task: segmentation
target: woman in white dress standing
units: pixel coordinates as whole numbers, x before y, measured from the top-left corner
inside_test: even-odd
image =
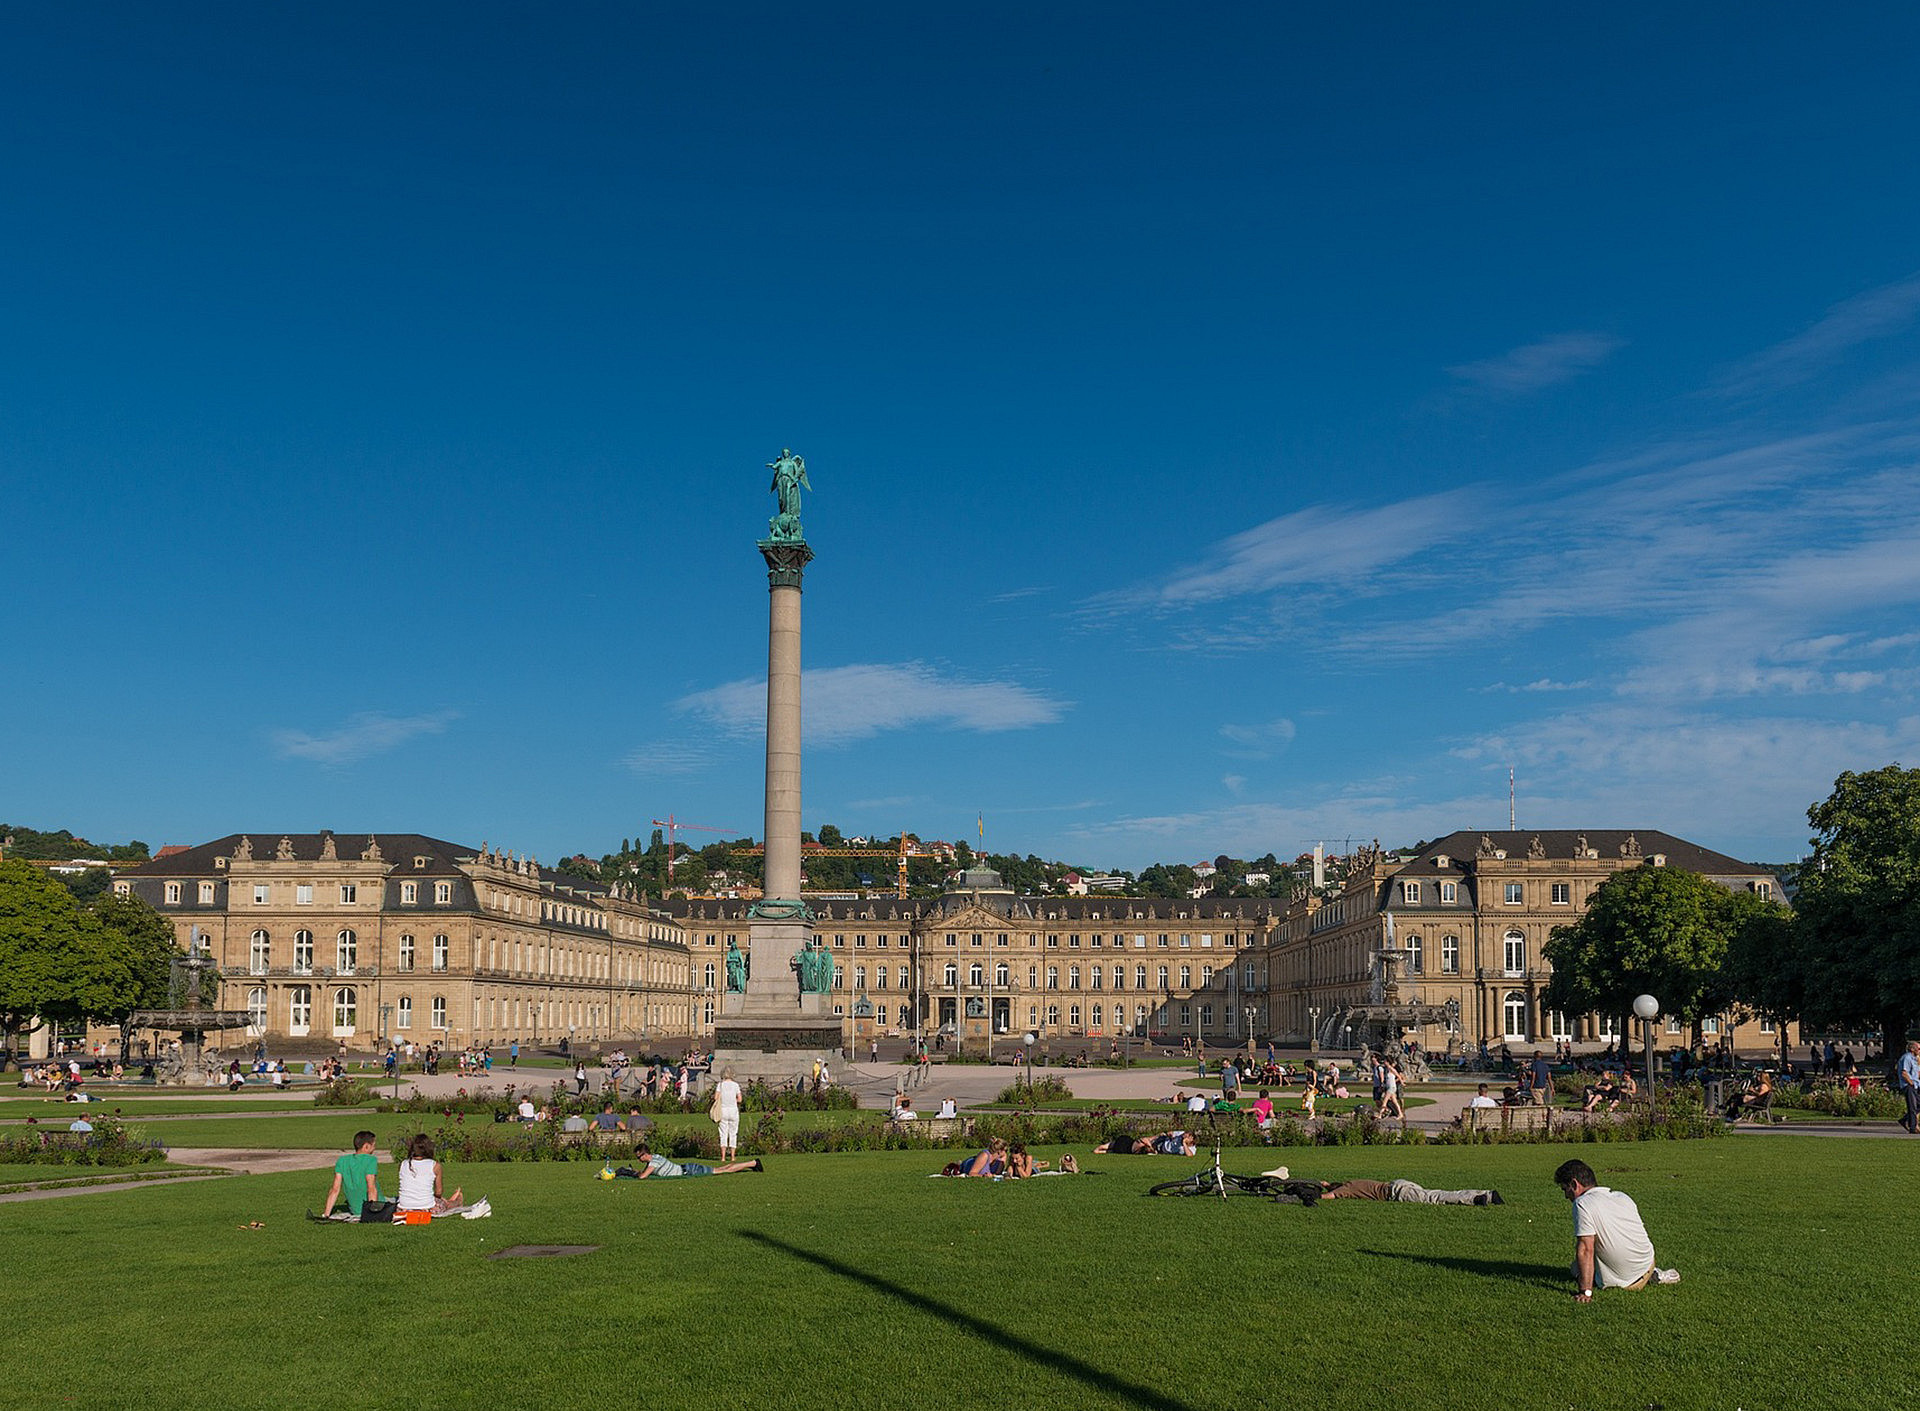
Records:
[[[721,1163],[727,1163],[736,1159],[743,1090],[734,1078],[734,1070],[728,1066],[714,1089],[713,1117],[717,1124]]]

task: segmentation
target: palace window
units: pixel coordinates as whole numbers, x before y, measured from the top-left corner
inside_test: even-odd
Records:
[[[1147,988],[1148,980],[1148,972],[1145,964],[1135,966],[1135,989]],[[1165,971],[1163,966],[1161,973],[1164,988]]]
[[[357,966],[357,935],[351,930],[343,930],[338,933],[336,941],[336,970],[342,974],[353,974]]]
[[[1081,1026],[1081,1008],[1077,1004],[1069,1007],[1069,1029],[1078,1030]]]
[[[452,885],[450,881],[440,881],[435,883],[434,898],[435,905],[450,905],[452,900]]]
[[[956,988],[958,984],[958,968],[957,963],[949,961],[945,966],[943,972],[943,985],[947,988]]]
[[[863,964],[854,968],[854,984],[857,991],[864,991],[867,986],[867,969]]]
[[[211,905],[215,900],[215,884],[211,882],[200,882],[198,890],[200,904]]]
[[[295,932],[293,947],[292,966],[293,973],[300,975],[307,975],[312,973],[314,965],[314,941],[312,932],[305,930]]]
[[[1552,883],[1551,888],[1551,904],[1558,906],[1570,905],[1570,885],[1566,883]]]
[[[1201,1026],[1203,1030],[1212,1027],[1214,1020],[1214,1006],[1210,1003],[1203,1003],[1200,1010],[1201,1020]]]
[[[994,982],[996,986],[1003,988],[1007,987],[1011,981],[1008,963],[1002,962],[995,965]]]
[[[1455,904],[1457,900],[1457,884],[1450,881],[1439,883],[1440,900],[1442,904]]]
[[[247,994],[248,1028],[256,1036],[264,1033],[267,1022],[267,992],[264,986],[249,987]]]
[[[437,1030],[445,1030],[448,1026],[448,1010],[446,997],[437,995],[432,997],[430,1010],[431,1018],[431,1027]]]
[[[1096,964],[1090,968],[1090,988],[1097,990],[1102,989],[1103,975],[1102,967]]]
[[[335,1036],[348,1036],[354,1033],[357,1023],[357,991],[350,987],[335,991],[333,1010],[333,1029]]]
[[[351,883],[342,883],[339,887],[339,901],[343,904],[354,904],[357,900],[357,884]]]
[[[178,904],[181,900],[181,884],[177,882],[167,882],[165,886],[164,898],[167,904]]]
[[[1406,942],[1406,948],[1409,952],[1408,961],[1409,974],[1418,975],[1424,973],[1422,937],[1416,933],[1408,936]]]
[[[1068,970],[1068,989],[1077,990],[1081,988],[1081,968],[1077,965],[1071,965]]]
[[[308,883],[301,883],[295,885],[295,901],[297,905],[311,905],[313,901],[313,885]]]
[[[1049,966],[1046,970],[1046,989],[1055,990],[1059,988],[1059,974],[1057,966]]]
[[[1191,965],[1182,965],[1179,972],[1180,986],[1183,990],[1191,988]]]
[[[257,975],[267,974],[270,964],[270,941],[268,932],[263,929],[252,932],[249,955],[249,973]]]
[[[1163,991],[1169,989],[1169,967],[1165,965],[1158,966],[1158,974],[1159,988]]]
[[[417,903],[418,897],[418,887],[416,882],[410,881],[403,881],[400,885],[400,904],[405,905],[412,905]]]
[[[432,944],[432,968],[436,971],[444,971],[449,968],[450,950],[449,936],[443,934],[435,934]]]
[[[1413,905],[1419,904],[1421,899],[1421,883],[1415,880],[1405,880],[1402,884],[1403,897],[1406,904]]]
[[[1441,966],[1443,974],[1458,974],[1460,962],[1460,945],[1458,935],[1445,935],[1442,939],[1442,949]]]
[[[1506,975],[1515,976],[1524,974],[1526,967],[1526,952],[1524,935],[1518,931],[1508,931],[1503,938],[1504,966]]]
[[[1505,903],[1509,905],[1521,905],[1524,900],[1523,884],[1516,882],[1505,883],[1504,894]]]
[[[270,884],[254,884],[253,891],[253,900],[255,905],[268,905],[270,901]]]
[[[968,983],[970,987],[978,988],[984,985],[984,968],[981,963],[977,962],[968,965]]]
[[[294,986],[289,991],[289,1034],[303,1037],[309,1032],[312,1015],[312,992],[309,986]]]
[[[413,1020],[413,1001],[411,996],[402,995],[398,1000],[395,1024],[396,1029],[411,1029]]]
[[[415,940],[412,934],[403,933],[399,936],[396,962],[398,970],[404,972],[413,971],[415,963]]]
[[[1057,1005],[1049,1005],[1046,1009],[1046,1024],[1050,1027],[1057,1027],[1059,1020],[1059,1009]]]

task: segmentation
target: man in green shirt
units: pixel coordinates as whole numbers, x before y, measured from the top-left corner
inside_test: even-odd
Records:
[[[334,1179],[321,1214],[322,1219],[330,1216],[337,1201],[343,1200],[353,1217],[359,1217],[366,1200],[380,1200],[376,1183],[378,1158],[375,1154],[376,1136],[372,1131],[360,1130],[353,1138],[353,1151],[339,1158],[334,1165]]]

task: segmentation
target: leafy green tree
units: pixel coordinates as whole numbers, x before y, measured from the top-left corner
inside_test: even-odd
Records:
[[[1137,878],[1136,889],[1140,895],[1163,898],[1185,898],[1198,884],[1198,878],[1192,867],[1184,864],[1168,865],[1156,863],[1145,869]]]
[[[1841,773],[1829,798],[1809,809],[1813,851],[1799,872],[1796,930],[1806,985],[1804,1020],[1824,1027],[1877,1026],[1889,1051],[1895,1049],[1920,1011],[1920,771],[1893,765],[1864,773]]]
[[[1554,928],[1543,952],[1554,970],[1545,995],[1550,1006],[1563,1012],[1629,1016],[1633,999],[1643,992],[1657,996],[1664,1012],[1697,1026],[1702,1018],[1723,1011],[1730,999],[1726,963],[1733,926],[1732,892],[1703,876],[1677,868],[1645,865],[1614,873],[1594,892],[1583,915],[1573,924]]]
[[[1788,1023],[1803,1016],[1806,988],[1802,948],[1795,917],[1785,907],[1750,892],[1731,893],[1732,927],[1727,966],[1729,987],[1735,999],[1775,1024],[1780,1039],[1782,1068],[1788,1063],[1787,1037]]]
[[[842,832],[837,826],[830,824],[822,824],[818,833],[818,840],[821,846],[829,848],[841,848],[846,846]]]

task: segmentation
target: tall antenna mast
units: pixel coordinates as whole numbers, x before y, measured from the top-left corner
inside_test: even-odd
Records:
[[[1517,818],[1515,796],[1514,770],[1510,765],[1509,773],[1510,831],[1517,831]]]

